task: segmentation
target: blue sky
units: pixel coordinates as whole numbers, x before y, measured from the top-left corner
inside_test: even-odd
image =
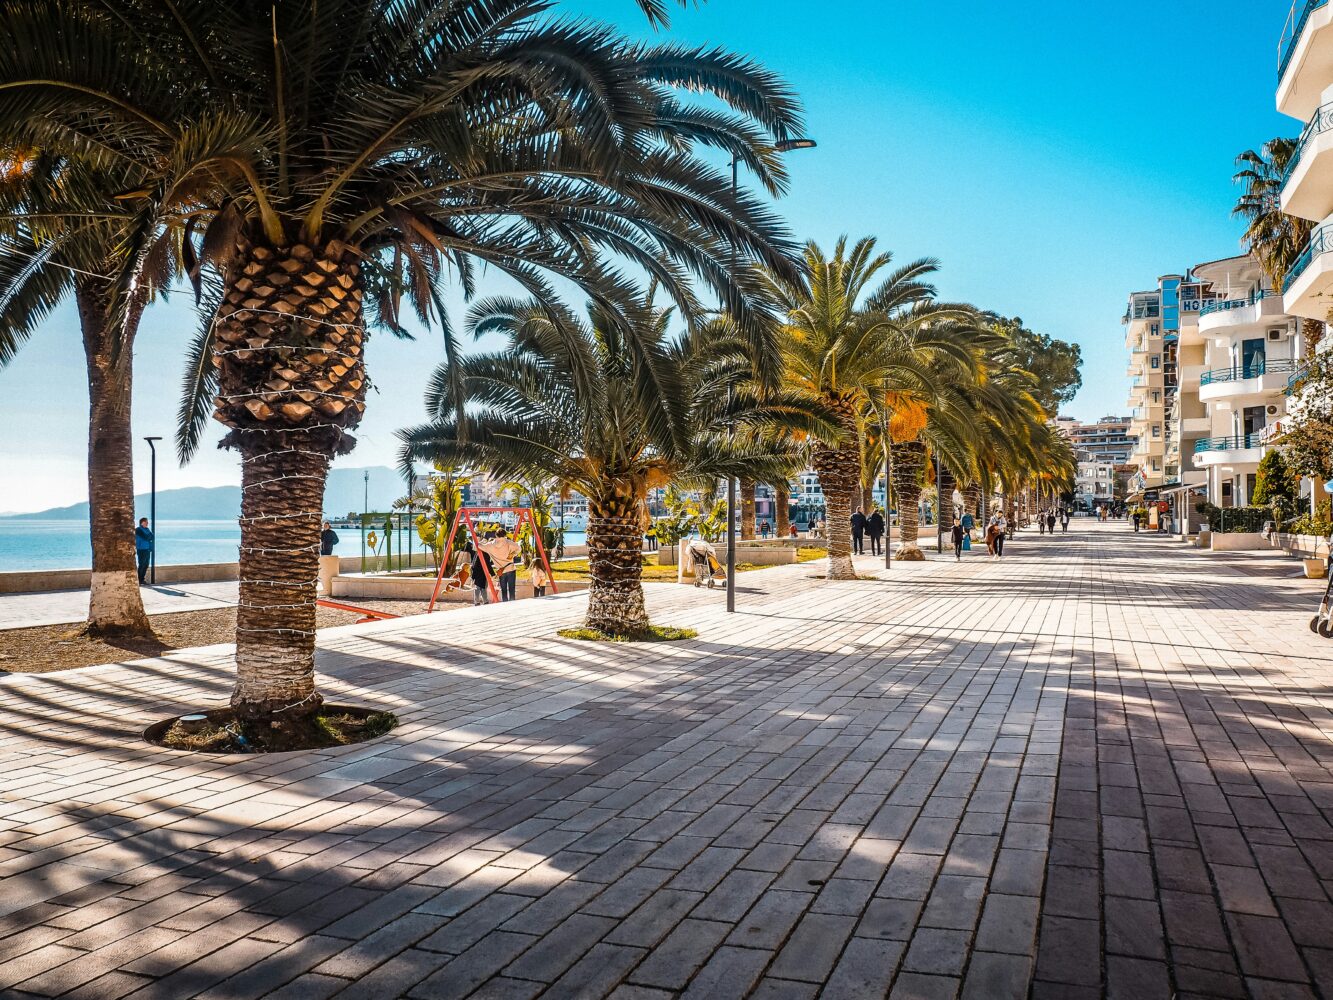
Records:
[[[940,294],[1024,319],[1033,328],[1083,345],[1085,388],[1066,412],[1084,419],[1126,410],[1126,359],[1119,320],[1128,292],[1153,285],[1157,276],[1238,252],[1240,227],[1229,215],[1236,193],[1230,179],[1235,154],[1278,134],[1295,135],[1301,127],[1273,110],[1278,40],[1290,5],[1286,0],[1220,0],[1205,7],[1132,0],[1090,7],[1042,0],[942,4],[934,0],[846,0],[813,6],[806,0],[714,0],[676,15],[670,38],[745,52],[784,75],[802,97],[817,149],[791,154],[792,190],[778,205],[797,236],[829,243],[840,235],[874,235],[901,260],[929,255],[941,258]],[[0,376],[0,511],[32,510],[85,499],[86,391],[81,348],[74,313],[65,308]],[[394,464],[394,429],[421,419],[421,387],[441,353],[438,341],[425,332],[412,344],[377,336],[367,350],[374,391],[355,451],[341,465]],[[183,296],[146,316],[136,352],[135,435],[172,434],[184,345],[196,322]],[[236,456],[215,450],[217,431],[186,469],[159,461],[159,487],[237,482]],[[561,8],[646,31],[632,0],[563,0]],[[136,484],[147,489],[147,446],[136,459]]]

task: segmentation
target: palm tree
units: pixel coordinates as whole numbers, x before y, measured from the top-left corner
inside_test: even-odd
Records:
[[[853,579],[850,520],[853,498],[861,489],[861,439],[873,400],[888,389],[906,387],[923,392],[928,388],[932,362],[970,366],[975,362],[966,338],[952,322],[971,313],[964,307],[936,303],[933,288],[923,280],[939,267],[933,260],[919,260],[886,273],[872,291],[869,284],[891,263],[892,254],[875,254],[875,239],[863,237],[849,250],[844,236],[829,257],[813,242],[806,245],[806,276],[797,282],[772,280],[774,292],[785,319],[782,348],[788,384],[819,399],[836,415],[842,434],[838,441],[817,438],[812,457],[825,499],[830,579]]]
[[[688,279],[696,276],[727,304],[755,356],[772,349],[758,285],[738,263],[757,262],[793,280],[797,269],[776,216],[696,153],[711,146],[747,164],[771,194],[786,186],[776,144],[800,125],[796,100],[780,80],[746,60],[721,51],[629,43],[609,27],[544,18],[543,0],[349,0],[251,5],[219,0],[105,0],[95,6],[38,0],[6,11],[0,57],[0,125],[6,134],[99,161],[128,158],[149,177],[107,206],[151,240],[126,284],[139,280],[163,243],[180,242],[186,269],[197,282],[216,276],[218,309],[190,352],[180,451],[189,455],[210,412],[230,430],[222,443],[242,455],[241,584],[233,707],[244,721],[298,723],[320,707],[313,676],[315,563],[324,485],[331,458],[352,449],[368,386],[363,350],[369,323],[401,334],[400,303],[405,295],[421,320],[444,326],[446,354],[458,357],[438,288],[453,273],[470,296],[479,264],[506,274],[537,299],[554,304],[552,275],[574,282],[611,316],[631,311],[630,294],[611,266],[627,260],[657,280],[689,320],[700,312]],[[717,100],[721,109],[681,97],[692,92]],[[98,53],[97,59],[65,60],[65,52]],[[642,0],[651,15],[665,13],[659,0]]]
[[[9,362],[60,302],[71,298],[77,307],[89,389],[88,453],[87,472],[92,569],[86,630],[92,636],[120,639],[153,635],[138,585],[132,527],[135,522],[131,415],[133,344],[144,308],[161,289],[174,267],[170,251],[158,258],[156,272],[127,292],[120,292],[120,275],[135,262],[135,233],[119,219],[103,214],[102,205],[128,186],[134,172],[90,169],[79,161],[26,148],[12,148],[0,158],[5,168],[0,176],[0,368]],[[81,205],[85,217],[69,219],[54,209]],[[127,308],[118,308],[118,297],[128,301]]]
[[[502,352],[467,357],[434,373],[426,400],[431,422],[402,432],[404,466],[423,459],[485,467],[502,477],[555,479],[589,498],[588,542],[591,585],[585,626],[610,635],[642,637],[650,627],[641,584],[642,515],[649,489],[674,482],[696,487],[722,476],[769,477],[791,459],[751,431],[778,424],[825,429],[811,400],[797,393],[761,390],[752,383],[750,361],[742,341],[715,322],[670,342],[666,334],[671,311],[643,306],[630,322],[593,303],[585,320],[544,302],[491,298],[474,305],[466,325],[476,336],[503,332],[510,343]],[[462,397],[453,396],[454,384],[462,384]]]
[[[1273,290],[1280,295],[1288,274],[1308,244],[1312,227],[1308,221],[1281,212],[1280,197],[1286,175],[1298,153],[1299,140],[1277,137],[1266,142],[1258,151],[1246,150],[1237,157],[1234,181],[1244,187],[1231,214],[1246,220],[1247,227],[1241,241],[1259,263]],[[1306,318],[1302,325],[1307,351],[1312,354],[1324,331],[1324,323]]]

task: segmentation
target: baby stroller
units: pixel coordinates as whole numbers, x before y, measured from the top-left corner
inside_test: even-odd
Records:
[[[694,587],[706,586],[713,590],[719,581],[725,581],[725,575],[716,557],[716,553],[711,543],[703,540],[691,540],[685,552],[690,560],[694,574]]]
[[[1324,594],[1315,617],[1310,620],[1309,627],[1311,631],[1325,638],[1333,638],[1333,555],[1329,560],[1326,587]],[[1329,547],[1333,547],[1333,535],[1328,540]]]

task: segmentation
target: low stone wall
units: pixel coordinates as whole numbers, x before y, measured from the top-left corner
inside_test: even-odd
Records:
[[[1245,551],[1258,550],[1268,547],[1268,543],[1261,533],[1255,532],[1233,533],[1225,533],[1211,532],[1210,537],[1210,547],[1212,551]]]
[[[332,598],[375,599],[429,602],[436,583],[435,574],[419,576],[399,574],[379,575],[346,574],[335,577],[332,583]],[[471,587],[460,591],[441,592],[437,601],[445,603],[472,603]],[[520,574],[516,587],[516,597],[521,599],[533,596],[532,586],[525,574]],[[562,581],[557,584],[561,594],[586,589],[586,584]]]

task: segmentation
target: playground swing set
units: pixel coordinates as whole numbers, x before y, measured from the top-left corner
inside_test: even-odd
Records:
[[[447,591],[461,589],[466,578],[462,569],[450,578],[450,584],[446,586],[446,578],[459,524],[466,525],[473,547],[476,551],[481,551],[481,540],[474,515],[512,515],[516,518],[511,531],[516,536],[525,524],[531,527],[537,553],[549,580],[552,594],[559,593],[534,515],[530,507],[463,507],[456,514],[448,534],[448,540],[427,611],[433,612],[442,588]],[[487,560],[482,558],[481,563],[487,582],[487,588],[491,602],[498,602],[499,598],[497,583]]]

